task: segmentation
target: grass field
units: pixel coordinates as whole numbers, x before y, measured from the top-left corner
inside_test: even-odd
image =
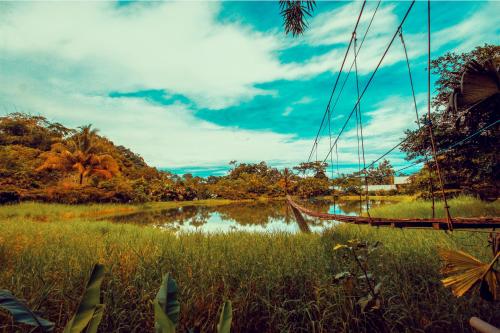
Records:
[[[498,305],[480,300],[476,292],[458,299],[440,284],[440,262],[436,252],[438,246],[465,250],[483,260],[491,258],[490,249],[486,247],[488,234],[457,232],[449,234],[440,231],[400,230],[341,225],[322,234],[254,234],[244,233],[212,234],[177,234],[148,227],[91,221],[84,213],[105,206],[73,207],[78,217],[71,219],[59,218],[63,212],[71,212],[71,206],[29,204],[24,206],[2,207],[0,211],[0,288],[9,289],[45,317],[57,323],[58,332],[74,312],[93,264],[98,261],[106,265],[107,273],[102,289],[103,301],[106,305],[105,314],[100,327],[100,332],[151,332],[153,328],[152,301],[160,285],[163,273],[170,272],[180,285],[181,314],[179,332],[197,326],[204,332],[214,332],[220,304],[226,297],[233,301],[233,332],[455,332],[470,331],[467,321],[472,316],[478,316],[500,327]],[[370,270],[377,280],[382,280],[382,309],[362,314],[354,305],[363,292],[335,283],[334,277],[336,273],[355,270],[356,264],[343,256],[341,251],[333,251],[333,246],[353,238],[382,242],[383,246],[369,261]],[[0,332],[13,332],[13,327],[5,313],[0,312]],[[43,210],[49,214],[47,219],[26,219],[26,211],[39,212]]]
[[[376,217],[399,218],[409,218],[413,217],[432,218],[432,205],[431,201],[417,200],[405,201],[389,204],[374,208],[370,210],[371,216]],[[451,216],[462,217],[498,216],[500,216],[500,199],[493,202],[486,202],[472,197],[464,196],[461,196],[448,200]],[[445,217],[444,206],[442,201],[435,201],[435,211],[436,217]]]

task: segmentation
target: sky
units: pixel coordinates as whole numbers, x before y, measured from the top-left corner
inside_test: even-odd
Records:
[[[0,2],[0,115],[18,111],[41,115],[70,127],[91,124],[117,145],[124,145],[140,155],[151,165],[178,173],[190,172],[196,175],[221,175],[227,171],[229,161],[248,162],[265,161],[276,167],[292,166],[307,160],[337,76],[362,3],[319,1],[305,33],[299,37],[285,36],[278,2],[211,2],[195,1],[171,2],[26,2]],[[416,127],[415,114],[406,63],[400,38],[396,38],[360,103],[366,160],[367,164],[401,140],[406,129]],[[465,52],[485,43],[500,44],[500,2],[432,1],[432,58],[450,51]],[[396,2],[382,1],[357,57],[359,87],[364,88],[410,4],[406,1]],[[427,56],[426,33],[426,2],[416,1],[403,27],[403,35],[407,46],[415,87],[419,114],[426,112],[426,68]],[[353,68],[340,95],[336,92],[330,118],[330,131],[335,139],[356,103],[356,77]],[[356,124],[354,116],[348,123],[337,147],[340,172],[350,172],[358,167]],[[377,1],[367,1],[357,30],[358,47],[377,6]],[[318,159],[323,160],[330,148],[328,126],[323,126],[317,150]],[[397,151],[387,157],[396,168],[406,165],[403,154]],[[349,52],[346,67],[339,80],[339,88],[353,62],[353,52]],[[337,159],[334,154],[335,173]]]

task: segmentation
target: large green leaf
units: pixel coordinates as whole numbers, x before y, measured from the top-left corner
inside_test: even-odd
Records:
[[[155,325],[155,331],[158,333],[170,333],[175,332],[175,328],[178,322],[180,307],[177,297],[178,289],[175,280],[171,278],[169,274],[166,274],[154,301]]]
[[[87,329],[86,332],[95,332],[99,323],[102,318],[103,305],[100,302],[100,289],[104,276],[105,271],[104,266],[100,264],[96,264],[93,269],[85,291],[76,313],[67,324],[64,330],[64,333],[79,333]],[[95,327],[95,331],[89,330]]]
[[[155,332],[158,333],[175,333],[175,325],[166,314],[163,309],[159,302],[156,300],[154,300],[154,304],[155,326]]]
[[[225,301],[222,307],[221,313],[218,324],[217,325],[217,333],[230,333],[231,324],[232,320],[232,305],[230,300],[226,300],[228,301]]]
[[[0,289],[0,308],[4,309],[10,313],[16,322],[32,326],[39,327],[44,332],[52,331],[54,328],[54,323],[40,317],[30,310],[27,305],[26,305],[14,296],[9,290]]]
[[[105,305],[103,304],[98,304],[95,308],[95,310],[91,319],[87,326],[85,333],[96,333],[100,322],[102,319],[104,311]]]

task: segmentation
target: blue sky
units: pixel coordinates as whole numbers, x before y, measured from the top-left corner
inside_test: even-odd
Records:
[[[42,115],[70,126],[91,123],[117,144],[125,145],[141,155],[152,165],[181,173],[188,172],[203,175],[225,173],[229,161],[256,162],[264,160],[277,167],[291,166],[307,159],[362,2],[319,2],[306,34],[296,38],[284,35],[278,3],[274,2],[95,2],[79,3],[57,2],[0,2],[0,113],[23,111]],[[401,139],[404,130],[415,126],[411,93],[401,43],[397,38],[361,103],[367,163],[374,159]],[[485,43],[500,43],[500,2],[432,1],[433,57],[449,51],[463,52]],[[383,1],[359,55],[359,85],[364,86],[410,3]],[[419,111],[425,112],[426,74],[426,2],[416,2],[403,28],[415,82]],[[339,142],[339,160],[341,171],[352,171],[358,160],[355,122],[353,118]],[[351,74],[332,114],[331,125],[333,134],[339,132],[356,99],[354,75]],[[360,38],[364,34],[377,2],[368,1],[358,28]],[[318,158],[325,156],[329,146],[325,127],[318,148]],[[396,152],[389,157],[395,166],[404,166],[403,154]],[[351,54],[347,60],[348,69],[353,59]]]

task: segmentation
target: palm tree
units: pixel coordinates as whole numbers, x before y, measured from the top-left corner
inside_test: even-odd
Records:
[[[315,0],[279,0],[282,15],[284,19],[285,34],[292,33],[293,37],[299,35],[303,33],[307,27],[306,15],[307,16],[311,17],[315,7]]]
[[[79,131],[65,143],[59,143],[53,144],[49,152],[44,153],[45,161],[36,171],[46,170],[77,171],[79,175],[79,185],[83,184],[84,177],[89,177],[95,175],[104,178],[109,179],[119,174],[119,166],[115,159],[109,154],[99,154],[99,146],[96,140],[97,136],[97,129],[91,129],[91,125],[81,126]]]
[[[492,58],[480,63],[474,60],[470,61],[466,66],[461,78],[459,87],[456,87],[450,95],[447,111],[453,113],[460,120],[465,119],[464,115],[470,111],[475,111],[483,109],[498,109],[498,101],[500,94],[500,59],[496,58]]]

